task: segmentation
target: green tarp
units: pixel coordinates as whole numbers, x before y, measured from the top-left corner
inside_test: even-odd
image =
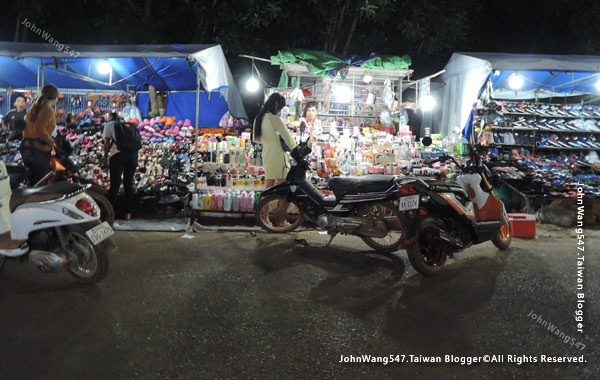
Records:
[[[273,65],[281,65],[283,70],[283,64],[288,63],[296,63],[305,65],[310,72],[317,76],[335,76],[339,70],[351,66],[373,69],[384,70],[392,70],[407,69],[411,63],[411,58],[407,55],[401,57],[395,56],[391,56],[371,57],[367,59],[357,60],[350,59],[344,60],[326,52],[300,49],[285,51],[279,51],[277,55],[270,58]]]

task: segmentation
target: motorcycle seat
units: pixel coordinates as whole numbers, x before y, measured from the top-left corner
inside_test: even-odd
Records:
[[[338,203],[336,197],[332,196],[326,196],[312,185],[310,183],[308,180],[298,182],[298,185],[310,196],[316,201],[324,207],[333,207]]]
[[[79,193],[85,190],[87,188],[80,185],[67,182],[57,182],[57,183],[36,187],[20,187],[13,189],[10,201],[10,211],[13,212],[19,206],[26,203],[34,203],[57,200],[64,196],[71,196]]]
[[[330,180],[328,184],[329,188],[334,192],[336,198],[341,199],[346,194],[364,193],[385,191],[394,185],[395,176],[388,175],[372,174],[374,175],[369,175],[354,177],[335,177]]]
[[[7,172],[10,178],[10,182],[11,190],[19,186],[19,185],[27,180],[29,175],[29,171],[27,167],[22,165],[7,164],[6,166]]]
[[[448,182],[433,180],[426,180],[425,182],[430,186],[443,186],[457,188],[464,189],[461,185],[455,182]]]

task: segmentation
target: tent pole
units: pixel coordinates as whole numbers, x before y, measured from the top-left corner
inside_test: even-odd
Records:
[[[195,126],[194,147],[193,151],[195,152],[194,169],[194,190],[197,191],[198,183],[198,159],[199,155],[198,148],[199,119],[199,114],[200,92],[200,70],[199,63],[195,63],[197,64],[197,69],[196,74],[197,78],[196,101],[196,115]]]
[[[42,88],[45,84],[45,67],[46,66],[42,65],[40,71],[41,69],[41,86]],[[39,94],[39,90],[38,88],[38,92]]]

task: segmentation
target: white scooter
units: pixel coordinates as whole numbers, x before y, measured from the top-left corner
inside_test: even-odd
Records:
[[[108,253],[116,246],[111,238],[115,231],[105,222],[101,223],[99,219],[100,211],[93,199],[84,192],[91,185],[79,185],[66,182],[59,182],[45,186],[29,188],[21,187],[11,191],[5,163],[0,162],[0,231],[4,239],[9,239],[8,232],[13,240],[4,240],[12,244],[0,244],[0,273],[8,259],[27,259],[43,271],[49,272],[65,269],[80,282],[92,283],[101,281],[107,274],[109,264]]]

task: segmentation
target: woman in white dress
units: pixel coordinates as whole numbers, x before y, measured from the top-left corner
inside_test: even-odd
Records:
[[[262,154],[266,177],[266,184],[267,188],[271,187],[278,183],[283,182],[288,172],[288,167],[285,154],[280,140],[280,136],[284,140],[287,146],[291,149],[295,147],[295,141],[278,115],[286,103],[285,99],[280,93],[273,93],[267,100],[254,121],[253,134],[253,141],[263,145]]]

